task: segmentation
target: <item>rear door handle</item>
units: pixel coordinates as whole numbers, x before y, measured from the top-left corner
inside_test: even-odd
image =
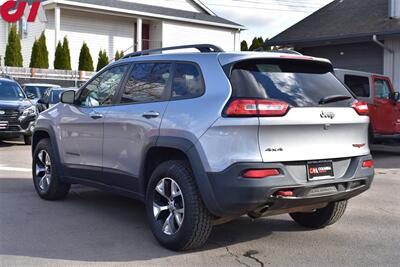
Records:
[[[160,115],[160,113],[155,111],[148,111],[150,112],[146,112],[142,114],[143,117],[147,119],[156,118],[158,118]]]
[[[96,120],[101,119],[103,118],[103,114],[98,113],[96,112],[92,112],[89,114],[92,119]]]

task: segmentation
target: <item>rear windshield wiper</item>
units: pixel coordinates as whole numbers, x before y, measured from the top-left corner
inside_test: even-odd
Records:
[[[342,95],[331,95],[333,96],[328,96],[321,99],[319,102],[320,105],[341,101],[351,99],[351,97],[350,96]]]

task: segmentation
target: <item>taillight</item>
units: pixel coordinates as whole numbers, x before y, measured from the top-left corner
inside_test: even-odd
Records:
[[[374,167],[374,163],[373,160],[367,160],[363,162],[362,167],[365,168],[372,168]]]
[[[364,101],[358,101],[356,100],[353,104],[352,106],[356,111],[359,115],[369,115],[369,111],[368,104]]]
[[[280,173],[279,169],[256,169],[254,170],[249,170],[245,171],[242,175],[242,177],[246,178],[257,179],[266,178],[272,176],[276,176],[280,174]]]
[[[233,117],[237,117],[246,116],[250,117],[255,116],[260,116],[264,117],[273,116],[284,116],[288,112],[289,106],[286,102],[271,100],[246,99],[245,99],[236,99],[231,101],[225,111],[225,115]]]

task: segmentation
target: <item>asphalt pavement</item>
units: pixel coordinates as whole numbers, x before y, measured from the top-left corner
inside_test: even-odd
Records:
[[[350,201],[346,214],[338,223],[325,229],[311,231],[295,224],[288,215],[284,215],[259,219],[254,221],[245,216],[227,224],[215,227],[206,246],[200,250],[181,253],[171,252],[161,247],[153,237],[146,221],[144,206],[140,202],[82,186],[73,186],[69,196],[63,201],[49,202],[39,199],[34,191],[30,170],[31,161],[30,147],[15,143],[0,143],[0,266],[220,266],[400,266],[400,154],[395,147],[377,149],[374,153],[377,174],[371,190]]]

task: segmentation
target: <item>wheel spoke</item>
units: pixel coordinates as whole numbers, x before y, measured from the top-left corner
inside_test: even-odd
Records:
[[[37,164],[36,165],[36,176],[38,176],[43,173],[45,173],[46,169],[45,168],[40,166]]]
[[[43,164],[44,167],[46,165],[45,160],[46,153],[43,149],[40,153],[39,151],[38,157],[39,161]]]
[[[156,190],[158,193],[169,201],[171,199],[166,195],[165,188],[165,179],[163,179],[163,181],[162,179],[156,187]]]
[[[46,153],[45,162],[46,166],[50,167],[51,166],[51,162],[49,154]]]
[[[154,202],[153,203],[153,213],[156,220],[158,220],[158,218],[161,212],[162,212],[169,209],[169,207],[167,206],[161,206]]]
[[[171,213],[170,213],[165,222],[162,228],[163,232],[169,235],[174,234],[176,230],[175,231],[174,219],[174,215]]]
[[[171,199],[173,199],[179,196],[181,196],[181,193],[179,188],[176,182],[172,181],[171,182]]]
[[[45,177],[47,186],[51,185],[50,184],[50,178],[51,178],[49,174],[46,174]]]
[[[176,222],[178,226],[178,228],[182,225],[183,219],[183,213],[181,213],[175,212],[174,217]]]
[[[44,175],[40,180],[39,182],[39,186],[43,191],[45,188],[45,183],[46,179]]]
[[[175,212],[180,214],[184,214],[184,208],[179,208],[181,209],[176,209]]]
[[[49,180],[51,179],[50,175],[47,174],[45,175],[44,176],[40,178],[39,185],[40,189],[45,190],[49,187],[51,181]]]

